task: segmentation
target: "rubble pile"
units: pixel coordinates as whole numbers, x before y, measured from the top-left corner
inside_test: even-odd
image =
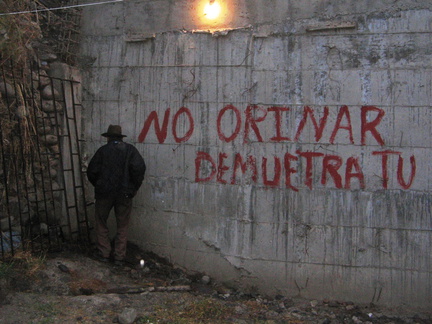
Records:
[[[411,323],[426,324],[432,321],[431,314],[422,314],[413,310],[385,309],[372,304],[363,305],[333,300],[307,300],[299,297],[287,296],[268,296],[240,291],[214,279],[203,273],[191,273],[170,263],[166,260],[129,244],[126,266],[120,266],[95,260],[88,255],[81,253],[64,252],[50,255],[45,262],[45,267],[36,274],[33,280],[20,280],[15,277],[14,292],[0,299],[0,312],[5,323],[30,322],[77,323],[219,323],[273,323],[358,324],[385,323],[390,324]]]

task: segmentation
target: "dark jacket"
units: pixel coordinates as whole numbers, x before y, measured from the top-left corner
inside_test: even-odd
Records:
[[[146,169],[145,163],[142,157],[136,148],[132,145],[119,140],[112,140],[98,149],[88,165],[87,176],[89,180],[95,188],[95,199],[113,197],[117,195],[126,195],[130,197],[135,196],[143,181]]]

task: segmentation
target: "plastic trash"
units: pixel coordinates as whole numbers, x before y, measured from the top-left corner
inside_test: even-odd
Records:
[[[0,249],[4,252],[9,252],[12,250],[12,246],[14,250],[20,247],[21,245],[21,235],[17,232],[13,231],[11,232],[7,231],[9,232],[1,232],[0,241]]]

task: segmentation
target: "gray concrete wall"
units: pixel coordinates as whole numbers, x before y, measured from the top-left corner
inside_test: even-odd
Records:
[[[432,53],[431,48],[432,2],[402,1],[310,1],[264,0],[230,2],[221,0],[223,12],[219,20],[212,22],[202,19],[202,2],[158,0],[130,1],[84,8],[82,54],[85,79],[84,105],[87,110],[85,130],[89,155],[104,141],[100,136],[110,123],[121,124],[128,138],[144,155],[148,168],[145,184],[136,198],[130,239],[143,247],[167,257],[173,262],[242,288],[272,294],[370,302],[388,305],[431,307],[431,156]]]

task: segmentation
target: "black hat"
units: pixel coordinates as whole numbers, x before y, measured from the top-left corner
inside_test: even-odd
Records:
[[[102,134],[101,135],[105,137],[125,137],[127,136],[122,134],[122,130],[120,125],[109,125],[107,132]]]

